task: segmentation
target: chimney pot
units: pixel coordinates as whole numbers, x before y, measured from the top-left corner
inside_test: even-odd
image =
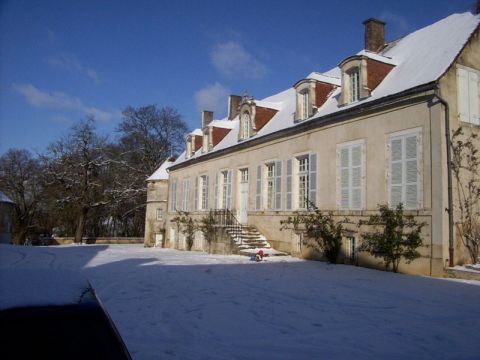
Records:
[[[202,113],[202,128],[204,128],[210,123],[213,121],[213,113],[212,111],[208,111],[204,110]]]
[[[377,52],[381,50],[385,44],[385,24],[386,23],[374,18],[369,18],[363,22],[365,29],[365,50],[371,51],[373,52]]]
[[[242,101],[242,96],[236,95],[230,95],[229,97],[228,110],[228,120],[232,120],[238,115],[239,111],[239,107]]]

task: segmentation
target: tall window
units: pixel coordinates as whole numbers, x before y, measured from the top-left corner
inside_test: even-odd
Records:
[[[389,156],[390,160],[389,165],[389,203],[391,207],[396,207],[399,203],[403,203],[405,209],[416,209],[420,208],[421,202],[420,192],[421,188],[420,139],[420,131],[390,137],[389,144]]]
[[[183,179],[183,192],[182,207],[183,211],[187,211],[189,210],[189,206],[188,202],[189,198],[189,180],[190,179],[187,178]]]
[[[251,135],[251,118],[249,113],[248,112],[244,112],[242,118],[242,130],[243,134],[242,138],[244,139],[248,139]]]
[[[309,90],[307,89],[300,93],[301,107],[301,119],[307,119],[309,116],[310,110],[309,112],[310,106],[310,97]]]
[[[200,180],[201,184],[200,201],[201,206],[200,209],[205,210],[208,208],[208,176],[204,175],[206,176],[201,176]]]
[[[221,199],[221,203],[220,208],[226,209],[227,208],[227,204],[228,184],[228,171],[225,171],[221,172],[221,192],[222,196]]]
[[[176,180],[172,180],[170,190],[171,188],[170,199],[170,210],[172,211],[176,211],[177,209],[177,184]]]
[[[309,207],[308,201],[309,193],[309,156],[305,156],[298,159],[298,208],[305,209]]]
[[[241,169],[240,172],[240,182],[243,183],[248,183],[248,169]]]
[[[468,122],[476,125],[480,125],[480,72],[476,70],[467,68],[457,68],[458,106],[458,112],[461,121]]]
[[[360,92],[360,77],[359,68],[355,68],[348,72],[349,80],[349,96],[350,94],[349,102],[354,102],[359,100]]]
[[[275,207],[275,163],[271,163],[266,165],[267,175],[267,208],[270,209],[274,209]]]
[[[364,162],[364,143],[355,143],[353,144],[341,145],[338,149],[338,170],[339,182],[338,186],[339,204],[339,209],[344,209],[359,210],[363,208],[363,204]]]

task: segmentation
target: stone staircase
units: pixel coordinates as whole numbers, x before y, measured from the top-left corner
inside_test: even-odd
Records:
[[[266,239],[256,228],[252,226],[242,225],[241,231],[236,227],[232,226],[230,227],[226,227],[226,231],[233,240],[235,245],[236,250],[235,253],[242,255],[249,256],[256,255],[261,248],[267,256],[274,256],[289,255],[287,254],[273,249]]]

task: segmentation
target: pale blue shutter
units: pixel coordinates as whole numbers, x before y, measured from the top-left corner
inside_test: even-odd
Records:
[[[198,210],[199,208],[199,203],[198,205],[199,197],[199,180],[198,176],[196,177],[195,178],[195,188],[194,190],[195,200],[194,202],[195,210]]]
[[[227,203],[226,205],[227,209],[231,210],[232,206],[232,170],[229,170],[227,174]]]
[[[417,209],[419,200],[418,192],[419,188],[418,149],[418,137],[416,134],[411,136],[407,136],[405,139],[405,185],[405,208],[410,209]]]
[[[468,122],[470,121],[469,106],[469,80],[468,71],[459,67],[457,70],[457,80],[458,102],[458,113],[461,121]]]
[[[340,159],[339,163],[340,167],[339,174],[340,172],[340,209],[348,209],[350,202],[350,193],[349,189],[350,185],[350,151],[349,147],[343,147],[340,151]]]
[[[281,185],[282,163],[281,161],[277,161],[276,163],[275,161],[275,209],[280,211],[281,207],[281,199],[282,189]]]
[[[310,203],[316,206],[317,184],[317,153],[313,153],[309,155],[309,196],[309,205],[310,207]]]
[[[469,104],[469,108],[470,122],[476,125],[480,125],[480,109],[479,92],[479,88],[480,84],[479,81],[479,77],[477,73],[473,71],[469,71],[468,74],[469,75],[468,82]]]
[[[175,211],[177,210],[177,184],[176,179],[173,184],[172,191],[173,194],[172,199],[172,210]]]
[[[390,172],[389,176],[390,190],[390,205],[393,209],[400,203],[402,202],[403,186],[403,143],[402,138],[396,138],[390,140]]]
[[[256,184],[256,210],[261,210],[262,204],[262,168],[260,164],[258,167],[257,165]]]
[[[355,209],[358,210],[362,208],[362,153],[363,145],[355,145],[351,147],[351,206],[350,204],[351,209]]]
[[[190,188],[189,184],[190,184],[189,178],[187,178],[185,183],[186,185],[185,206],[184,210],[187,211],[189,211],[189,186]]]
[[[219,174],[217,173],[215,178],[214,191],[214,208],[217,209],[219,208],[219,199],[218,195],[219,185]]]
[[[205,210],[208,210],[209,208],[209,177],[207,176],[205,176],[205,190],[206,188],[205,195],[206,199],[205,200]]]
[[[286,183],[286,209],[291,211],[292,207],[292,159],[288,159],[290,160],[287,160]]]

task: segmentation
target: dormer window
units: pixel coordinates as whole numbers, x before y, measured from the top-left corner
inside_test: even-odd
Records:
[[[347,72],[349,79],[349,101],[350,103],[358,101],[360,97],[360,71],[358,67],[356,67]]]
[[[300,119],[306,119],[309,117],[310,111],[310,94],[309,89],[304,89],[300,94]]]
[[[242,120],[241,118],[242,123],[241,130],[242,128],[242,133],[241,138],[245,140],[251,137],[251,120],[250,113],[248,112],[244,112],[242,115]]]

